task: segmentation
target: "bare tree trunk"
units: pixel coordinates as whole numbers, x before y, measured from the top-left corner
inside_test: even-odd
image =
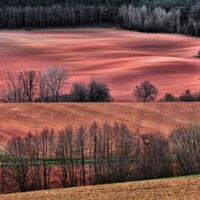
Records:
[[[84,154],[85,148],[85,133],[86,129],[82,126],[81,127],[80,126],[76,132],[76,144],[78,157],[76,158],[81,159],[82,175],[82,183],[85,187],[86,183],[85,168],[85,152]],[[79,153],[80,151],[80,155],[79,157]]]
[[[36,71],[24,71],[19,73],[19,77],[22,82],[23,90],[24,94],[26,97],[28,102],[33,102],[36,94],[38,78]]]
[[[47,159],[51,159],[53,157],[55,142],[54,136],[54,132],[53,128],[50,132],[47,128],[43,130],[40,135],[41,143],[41,151],[43,166],[43,185],[44,189],[49,189],[50,187],[50,177],[52,166],[48,165],[47,163]]]

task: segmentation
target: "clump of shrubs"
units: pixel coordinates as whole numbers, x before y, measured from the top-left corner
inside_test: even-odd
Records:
[[[177,102],[178,100],[179,99],[170,93],[166,93],[164,97],[163,101],[168,102]]]
[[[107,84],[102,81],[95,78],[92,78],[88,84],[79,82],[74,83],[71,90],[69,95],[67,97],[69,101],[74,102],[110,102],[115,100],[113,99],[115,98],[111,97],[110,90],[107,85]]]
[[[200,101],[200,92],[198,92],[192,93],[188,88],[187,90],[178,97],[177,97],[170,93],[167,93],[165,94],[163,99],[161,99],[161,101],[168,102],[175,102],[179,101],[186,102],[195,102]]]

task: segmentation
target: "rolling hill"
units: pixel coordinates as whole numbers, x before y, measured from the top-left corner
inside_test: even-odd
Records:
[[[88,129],[95,120],[100,125],[106,122],[112,123],[117,122],[126,124],[128,127],[134,131],[138,129],[142,132],[160,132],[168,135],[173,128],[179,124],[187,124],[190,120],[200,122],[200,103],[188,103],[178,102],[174,103],[158,102],[146,103],[130,102],[128,103],[116,102],[110,103],[33,103],[11,104],[0,103],[0,131],[1,141],[12,137],[18,135],[22,136],[26,134],[30,131],[40,131],[46,127],[53,128],[58,131],[68,126],[76,128],[81,125],[85,125]]]
[[[0,89],[4,86],[7,79],[6,73],[10,71],[17,73],[24,70],[34,70],[41,71],[50,66],[67,67],[69,76],[68,80],[69,84],[65,89],[65,93],[69,91],[73,82],[88,82],[92,76],[101,79],[107,83],[116,102],[117,101],[133,101],[132,92],[134,87],[144,80],[148,80],[157,86],[159,90],[159,98],[163,97],[166,92],[170,92],[178,96],[187,89],[191,89],[194,92],[199,90],[200,86],[199,78],[200,74],[199,58],[196,57],[200,42],[199,38],[178,35],[176,34],[157,34],[143,33],[117,29],[57,29],[53,30],[37,30],[28,32],[23,30],[13,31],[4,30],[0,32]]]

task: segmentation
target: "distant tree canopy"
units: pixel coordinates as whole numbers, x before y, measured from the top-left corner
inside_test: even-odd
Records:
[[[120,6],[125,4],[129,4],[131,3],[136,6],[140,6],[145,5],[149,7],[153,7],[154,8],[160,6],[164,8],[170,9],[170,8],[178,6],[184,6],[189,7],[199,2],[197,1],[199,0],[164,0],[166,1],[160,0],[1,0],[0,3],[0,5],[1,7],[6,6],[20,6],[24,7],[29,6],[46,6],[60,4],[71,4],[69,5],[76,4],[95,5],[95,6],[104,5]]]
[[[182,33],[181,34],[200,36],[200,19],[199,15],[200,5],[197,0],[168,0],[164,1],[158,0],[99,0],[48,0],[12,0],[14,1],[6,0],[0,2],[0,28],[17,29],[21,29],[23,28],[29,30],[38,28],[71,27],[83,26],[86,27],[96,26],[100,27],[104,26],[111,27],[115,26],[133,30],[148,32]]]

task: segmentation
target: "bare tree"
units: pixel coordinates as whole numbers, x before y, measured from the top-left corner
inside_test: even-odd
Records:
[[[69,180],[68,173],[68,159],[69,161],[68,145],[66,135],[69,130],[69,132],[72,131],[68,128],[63,131],[59,132],[57,143],[56,152],[56,156],[59,160],[59,161],[61,168],[61,174],[58,175],[62,183],[62,185],[65,189],[68,185],[68,178]]]
[[[41,140],[40,147],[40,154],[41,154],[40,158],[42,158],[43,168],[43,188],[45,189],[49,189],[50,187],[50,176],[52,168],[52,166],[51,166],[46,163],[46,159],[52,159],[54,155],[55,143],[54,131],[53,129],[49,130],[50,129],[46,128],[40,133],[40,142]]]
[[[61,90],[62,87],[67,84],[67,72],[66,68],[59,69],[56,67],[50,67],[52,68],[48,68],[46,72],[45,72],[41,75],[40,76],[40,96],[44,96],[45,95],[41,93],[43,92],[47,92],[45,93],[49,95],[51,101],[55,101],[56,103],[59,99],[59,97]]]
[[[98,182],[98,163],[97,165],[98,159],[98,131],[100,131],[100,129],[95,121],[91,126],[90,129],[90,157],[91,161],[95,164],[93,164],[93,168],[94,172],[92,174],[92,169],[90,165],[90,178],[93,183],[97,184]]]
[[[86,184],[86,174],[85,163],[85,159],[86,155],[85,157],[86,141],[85,142],[86,138],[85,135],[86,131],[86,127],[85,129],[84,126],[80,126],[77,130],[76,132],[75,139],[76,151],[76,155],[78,160],[80,159],[81,164],[81,168],[80,172],[81,170],[80,177],[81,183],[79,183],[85,186]]]
[[[37,73],[34,71],[22,71],[24,72],[20,72],[18,75],[14,76],[15,75],[11,72],[9,72],[7,73],[8,77],[7,86],[6,90],[4,87],[1,97],[4,102],[33,102],[35,97],[36,97],[37,87],[37,79],[38,81]]]
[[[6,187],[5,180],[5,169],[7,165],[6,163],[7,161],[7,159],[6,159],[8,156],[5,150],[1,147],[0,148],[0,193],[2,193],[2,195],[5,191],[5,185]]]
[[[171,134],[170,137],[170,144],[172,151],[172,157],[174,161],[175,165],[174,168],[176,169],[175,172],[176,175],[180,175],[195,174],[200,173],[200,147],[199,149],[200,143],[200,125],[195,122],[190,122],[188,125],[184,126],[180,126],[174,129]]]
[[[28,102],[33,102],[37,91],[37,85],[38,77],[36,71],[32,70],[33,71],[24,71],[19,73],[19,79],[21,80],[24,94],[26,97]]]
[[[36,176],[32,161],[33,161],[33,153],[31,144],[28,142],[27,138],[15,137],[9,141],[6,150],[9,154],[9,158],[8,156],[6,161],[8,166],[6,169],[6,175],[9,179],[9,181],[5,184],[9,185],[11,184],[10,188],[18,190],[22,192],[23,192],[36,189],[36,184],[37,186],[36,180],[37,176]],[[14,186],[11,185],[14,184]]]
[[[40,71],[39,74],[39,96],[37,100],[37,101],[46,102],[50,101],[50,93],[51,93],[47,83],[46,80],[46,73]]]
[[[139,134],[138,152],[136,168],[137,168],[137,173],[141,179],[151,178],[166,177],[172,175],[171,157],[170,156],[169,141],[165,136],[160,133],[147,133],[145,134]]]
[[[3,88],[3,90],[1,96],[2,101],[7,102],[11,102],[9,103],[16,102],[25,102],[25,97],[23,89],[22,82],[19,76],[15,76],[12,72],[8,72],[7,75],[8,75],[7,88]]]
[[[74,156],[75,158],[74,152],[75,146],[73,132],[72,127],[67,127],[65,130],[60,132],[59,134],[57,147],[56,151],[56,155],[59,160],[61,167],[61,174],[60,178],[62,182],[63,187],[71,187],[76,186],[75,163],[76,165]]]
[[[130,180],[131,175],[132,173],[133,163],[132,159],[135,153],[136,147],[134,143],[134,133],[131,132],[123,123],[121,124],[115,123],[113,127],[113,133],[114,135],[112,143],[113,143],[115,147],[111,154],[110,153],[109,165],[110,170],[111,174],[110,173],[111,178],[110,182],[121,182],[126,180]]]
[[[155,85],[152,84],[148,81],[143,81],[145,82],[141,82],[140,86],[136,86],[132,94],[133,94],[133,95],[136,99],[137,101],[146,102],[147,102],[155,100],[158,95],[158,90]]]

